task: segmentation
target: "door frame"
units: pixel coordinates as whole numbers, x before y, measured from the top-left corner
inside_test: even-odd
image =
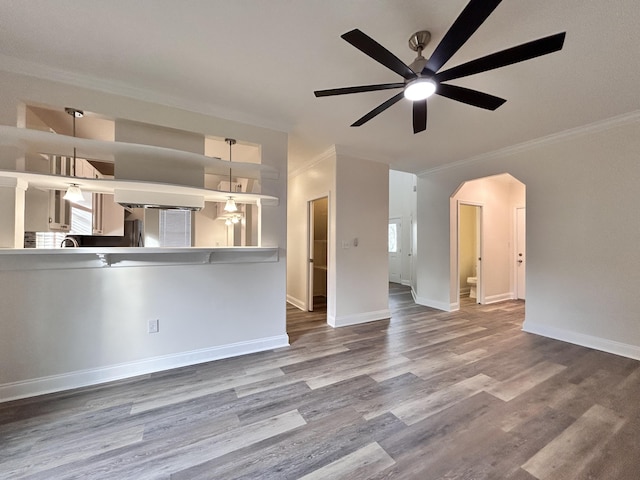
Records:
[[[327,307],[329,302],[329,288],[330,244],[329,239],[331,234],[330,230],[331,220],[330,222],[331,212],[331,201],[329,192],[307,200],[307,253],[306,257],[307,269],[307,311],[313,311],[314,285],[313,257],[314,247],[314,215],[313,202],[326,198],[327,200],[327,276],[326,274],[327,282]]]
[[[514,226],[513,233],[514,237],[513,246],[514,244],[513,253],[513,298],[526,300],[526,267],[527,263],[526,246],[526,205],[519,205],[514,208]],[[525,213],[524,222],[524,230],[525,234],[524,243],[524,270],[523,274],[525,275],[525,293],[523,297],[519,297],[519,289],[518,274],[519,270],[518,263],[518,241],[519,237],[518,218],[518,213],[520,209]]]
[[[457,200],[456,211],[457,214],[456,221],[456,286],[458,305],[460,301],[460,207],[463,205],[478,207],[476,218],[476,253],[477,271],[476,300],[478,304],[484,304],[484,293],[482,277],[482,272],[484,252],[483,212],[484,204],[482,203],[463,200]]]

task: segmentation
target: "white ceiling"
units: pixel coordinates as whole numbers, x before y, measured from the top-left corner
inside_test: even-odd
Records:
[[[138,0],[0,0],[0,68],[63,78],[74,83],[290,132],[290,170],[335,144],[346,152],[391,164],[394,168],[417,172],[640,109],[640,11],[635,0],[505,0],[449,62],[449,67],[508,47],[562,31],[568,32],[563,51],[452,82],[506,98],[508,102],[493,113],[437,96],[430,98],[427,132],[412,134],[410,104],[405,99],[360,128],[348,127],[352,122],[397,92],[392,90],[316,99],[313,90],[365,84],[402,81],[398,75],[386,69],[341,39],[340,35],[357,27],[409,64],[416,54],[407,47],[408,37],[417,30],[430,29],[433,38],[424,53],[427,58],[468,1],[464,0]]]

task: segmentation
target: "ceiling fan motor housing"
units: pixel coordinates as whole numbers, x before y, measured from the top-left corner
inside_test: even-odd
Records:
[[[409,39],[408,43],[410,48],[414,51],[421,53],[421,52],[429,42],[431,38],[431,35],[429,31],[423,30],[424,31],[419,31],[413,34]]]

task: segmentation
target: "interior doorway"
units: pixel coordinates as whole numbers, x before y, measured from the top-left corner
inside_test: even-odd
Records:
[[[525,276],[525,223],[526,185],[508,173],[464,181],[453,193],[450,199],[451,234],[450,281],[450,310],[456,310],[471,302],[485,305],[518,298],[524,298]],[[463,232],[472,230],[469,224],[477,226],[478,242],[468,252],[478,250],[473,261],[465,260],[464,246],[465,239],[477,237]],[[471,220],[465,223],[465,205],[481,207],[475,220]],[[473,287],[475,282],[475,299],[473,299]],[[471,253],[466,253],[467,258],[471,258]]]
[[[459,298],[468,298],[476,303],[482,303],[482,236],[482,205],[473,204],[458,202],[458,272]]]
[[[322,197],[308,202],[309,234],[309,245],[308,249],[309,267],[309,284],[307,304],[309,312],[320,309],[326,309],[327,301],[328,246],[328,197]]]
[[[388,228],[388,251],[389,273],[389,282],[396,283],[402,283],[402,231],[402,220],[399,218],[390,218]]]

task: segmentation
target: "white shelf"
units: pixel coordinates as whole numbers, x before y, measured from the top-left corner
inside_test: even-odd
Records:
[[[270,263],[279,261],[279,249],[275,247],[222,247],[200,248],[163,248],[141,247],[137,248],[115,247],[100,247],[92,248],[82,247],[80,248],[43,249],[0,249],[0,270],[6,271],[21,270],[54,270],[63,269],[175,265],[201,265],[243,263]]]
[[[160,192],[174,194],[203,196],[205,202],[224,202],[231,194],[238,203],[251,204],[259,203],[264,206],[277,206],[279,202],[277,197],[267,195],[241,192],[231,193],[217,190],[154,182],[128,180],[108,179],[103,178],[97,179],[45,174],[12,170],[0,170],[0,177],[15,178],[21,179],[27,182],[29,186],[44,190],[66,190],[71,183],[78,185],[83,191],[95,193],[114,194],[115,189],[142,192]]]
[[[217,158],[169,148],[122,142],[87,139],[67,136],[43,131],[0,125],[0,146],[14,147],[25,153],[41,153],[68,156],[73,156],[73,150],[75,146],[77,157],[111,163],[127,161],[127,158],[167,159],[187,165],[204,167],[204,173],[219,175],[228,175],[230,165],[237,174],[247,178],[264,179],[278,179],[279,173],[277,169],[269,165],[240,162],[230,162]]]

